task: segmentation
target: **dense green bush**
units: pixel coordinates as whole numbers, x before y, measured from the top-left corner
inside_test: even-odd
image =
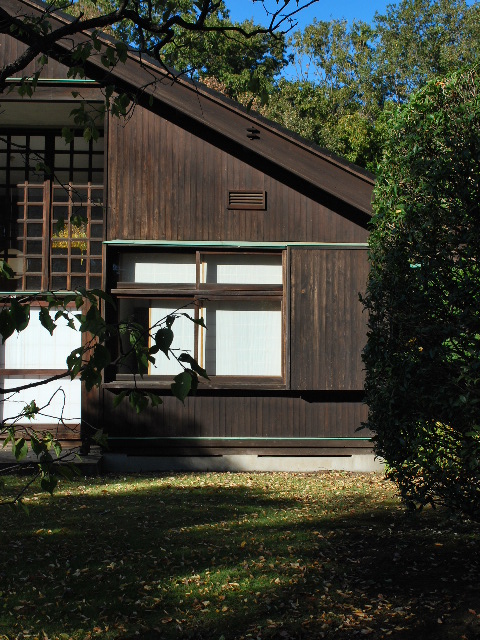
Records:
[[[364,357],[367,373],[366,386],[369,415],[367,426],[373,430],[376,452],[386,461],[389,475],[398,485],[404,500],[411,508],[438,503],[480,521],[480,143],[480,68],[475,68],[430,83],[397,112],[392,119],[375,193],[373,227],[370,243],[371,272],[364,304],[369,313],[369,335]]]

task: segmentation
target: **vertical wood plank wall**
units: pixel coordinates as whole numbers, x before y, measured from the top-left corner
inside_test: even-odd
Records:
[[[27,49],[26,45],[11,36],[4,34],[0,34],[0,67],[15,60]],[[43,69],[41,76],[42,79],[66,79],[68,76],[68,67],[58,62],[52,58],[49,58],[48,62]],[[38,64],[35,60],[26,67],[12,76],[15,77],[29,76],[38,70]]]
[[[366,318],[358,295],[364,291],[368,273],[367,249],[309,249],[292,248],[290,257],[291,275],[290,355],[291,359],[291,389],[304,390],[308,389],[353,391],[363,389],[364,379],[361,352],[366,342]]]
[[[104,418],[103,423],[112,439],[110,443],[111,450],[135,451],[140,448],[143,453],[156,453],[170,454],[176,451],[182,454],[189,454],[188,448],[201,448],[207,452],[267,453],[271,455],[278,451],[292,455],[325,455],[333,448],[346,454],[369,449],[369,443],[363,439],[369,436],[368,432],[355,432],[367,415],[366,406],[357,400],[311,402],[294,394],[246,394],[201,395],[187,398],[184,406],[175,398],[165,396],[163,404],[138,416],[127,402],[112,410],[113,394],[104,389]],[[194,438],[202,439],[195,443]]]
[[[288,185],[265,171],[248,150],[240,151],[236,154],[204,140],[192,132],[138,106],[127,125],[116,120],[110,120],[108,140],[109,174],[109,206],[107,230],[107,239],[168,240],[213,240],[335,242],[366,242],[368,235],[364,222],[355,223],[323,203],[320,198],[312,199],[303,194],[295,184]],[[267,211],[227,210],[228,189],[263,190],[267,191]]]
[[[363,374],[360,354],[365,338],[365,320],[357,295],[364,288],[367,272],[366,251],[355,249],[292,249],[290,257],[291,273],[291,344],[291,390],[283,392],[210,391],[186,400],[185,407],[168,395],[162,406],[138,416],[126,404],[112,412],[113,392],[104,389],[104,416],[112,441],[112,449],[130,450],[144,446],[144,454],[156,450],[160,453],[187,452],[186,445],[173,446],[174,439],[208,438],[217,445],[205,445],[199,440],[192,446],[205,453],[223,451],[273,453],[269,444],[255,444],[255,438],[286,438],[284,448],[272,449],[299,456],[304,451],[294,438],[305,438],[310,451],[320,456],[335,449],[348,454],[368,447],[364,432],[355,433],[368,412],[362,401]],[[261,165],[248,150],[222,148],[220,141],[204,139],[194,131],[138,107],[127,125],[114,121],[109,122],[109,168],[107,234],[108,240],[221,240],[353,243],[366,242],[368,235],[364,218],[348,216],[323,194],[309,198],[296,183],[286,183],[284,177]],[[266,190],[267,194],[267,211],[227,210],[228,189]]]
[[[111,240],[171,240],[216,241],[364,243],[369,238],[364,215],[346,215],[339,203],[319,192],[306,194],[301,183],[256,157],[254,143],[248,148],[230,147],[213,133],[208,138],[180,115],[173,122],[138,106],[127,124],[110,118],[108,136],[108,203],[106,239]],[[315,250],[299,249],[291,252],[291,390],[286,392],[213,392],[186,399],[185,407],[175,399],[167,396],[162,406],[137,416],[126,403],[112,411],[113,392],[102,390],[98,406],[93,396],[83,396],[84,419],[94,422],[98,413],[101,422],[114,437],[179,438],[183,437],[228,438],[353,438],[364,433],[356,434],[355,430],[366,417],[366,407],[361,403],[362,374],[359,356],[365,333],[365,319],[357,302],[357,295],[366,279],[365,250]],[[267,191],[267,211],[227,210],[228,189],[263,190]],[[0,66],[20,55],[27,47],[8,35],[0,35]],[[51,59],[42,74],[43,78],[67,79],[67,67]],[[365,446],[362,440],[337,445],[347,454]],[[33,63],[19,75],[34,73],[37,63]],[[326,441],[319,453],[331,450]],[[298,451],[290,441],[289,452]]]

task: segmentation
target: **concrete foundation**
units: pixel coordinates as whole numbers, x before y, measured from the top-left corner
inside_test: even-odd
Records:
[[[191,471],[246,472],[310,472],[333,471],[370,472],[383,470],[383,463],[372,454],[364,454],[352,456],[318,457],[305,457],[237,455],[203,456],[177,456],[173,457],[161,456],[135,456],[123,454],[104,453],[102,461],[102,471],[116,473],[166,471],[176,471],[180,472]]]

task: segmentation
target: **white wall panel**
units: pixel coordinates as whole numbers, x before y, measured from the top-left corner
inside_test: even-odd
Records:
[[[16,417],[24,406],[34,400],[37,406],[43,408],[41,413],[32,421],[25,419],[20,420],[18,424],[57,424],[60,418],[69,423],[79,423],[81,415],[81,384],[79,380],[72,381],[68,379],[50,382],[35,388],[24,390],[10,396],[5,395],[5,400],[0,410],[3,415],[3,419],[8,419]],[[43,378],[3,378],[0,382],[5,388],[12,388],[37,381]]]
[[[31,309],[29,325],[25,330],[17,334],[16,332],[5,342],[3,358],[5,368],[12,369],[61,369],[66,368],[66,356],[81,344],[79,332],[69,328],[62,319],[51,337],[48,332],[40,323],[39,310]]]
[[[62,318],[52,336],[40,323],[38,309],[31,309],[29,325],[25,330],[17,334],[16,331],[0,348],[0,366],[4,369],[32,370],[53,369],[66,370],[66,358],[70,352],[81,345],[81,335],[67,326]],[[61,416],[66,421],[79,422],[81,415],[81,384],[79,380],[72,381],[67,378],[59,381],[52,382],[16,393],[10,397],[5,396],[5,401],[0,404],[0,414],[5,419],[15,417],[24,406],[34,400],[39,407],[49,405],[32,423],[56,424]],[[0,378],[0,384],[6,388],[12,388],[26,385],[45,378],[39,373],[38,377],[23,377],[19,375]],[[20,422],[27,424],[31,422],[25,419]]]

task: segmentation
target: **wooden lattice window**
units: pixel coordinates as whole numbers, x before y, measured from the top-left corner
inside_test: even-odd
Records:
[[[0,220],[2,224],[0,236],[0,249],[16,273],[15,279],[1,283],[2,289],[37,291],[49,289],[66,290],[82,287],[101,287],[103,224],[103,139],[86,142],[79,133],[67,144],[58,132],[49,131],[14,134],[0,131]]]

